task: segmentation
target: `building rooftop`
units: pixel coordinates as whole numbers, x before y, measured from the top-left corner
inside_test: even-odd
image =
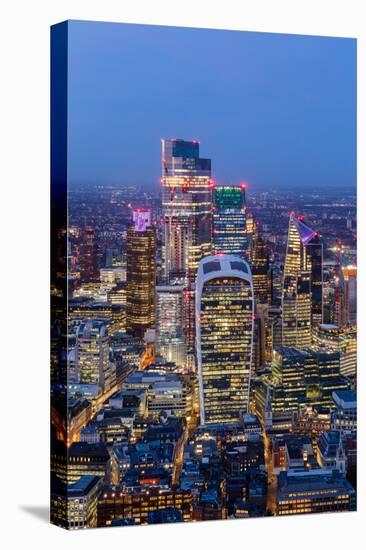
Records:
[[[357,404],[357,395],[356,390],[339,390],[333,392],[332,397],[336,405],[337,405],[343,408],[356,408]]]
[[[287,472],[281,472],[279,476],[279,482],[277,496],[277,500],[298,498],[299,494],[303,495],[314,496],[317,498],[326,498],[327,493],[334,498],[334,491],[340,494],[350,494],[355,492],[351,484],[347,481],[345,477],[337,471],[324,468],[320,468],[314,470],[297,472],[293,471]],[[322,494],[317,493],[322,490]]]
[[[73,498],[82,497],[86,495],[99,484],[102,485],[102,481],[100,477],[96,476],[90,475],[81,476],[76,482],[67,484],[63,482],[54,474],[53,474],[51,482],[51,492],[54,494],[59,494],[68,498]]]

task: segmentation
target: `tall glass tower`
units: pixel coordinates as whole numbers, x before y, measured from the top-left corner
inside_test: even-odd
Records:
[[[323,253],[322,244],[317,233],[305,224],[300,217],[296,218],[291,212],[289,223],[288,237],[283,280],[282,299],[282,314],[283,318],[282,329],[282,336],[283,345],[302,348],[311,345],[311,327],[322,322],[323,314],[323,303],[322,292],[323,284],[322,261]]]
[[[155,229],[152,225],[151,215],[151,211],[136,209],[133,213],[133,220],[127,231],[127,271],[126,276],[127,280],[126,299],[126,328],[128,333],[142,337],[147,329],[154,325],[156,318],[156,236]]]
[[[246,412],[248,407],[253,340],[254,306],[252,279],[249,265],[240,256],[219,254],[202,259],[198,270],[196,288],[196,343],[200,396],[201,424],[237,423],[240,419],[241,413]]]
[[[244,257],[246,246],[246,225],[245,202],[245,184],[238,186],[220,186],[215,188],[214,193],[213,239],[214,253],[236,254]]]
[[[177,279],[187,284],[189,279],[195,276],[199,261],[202,257],[211,253],[212,214],[211,209],[212,198],[211,159],[199,158],[199,143],[195,141],[186,141],[179,139],[173,140],[162,140],[162,206],[164,221],[164,267],[165,277],[167,282]]]
[[[259,303],[269,303],[269,292],[270,288],[269,283],[269,262],[265,242],[262,236],[257,230],[254,240],[251,264],[255,300]]]
[[[184,332],[186,340],[189,366],[193,368],[195,331],[194,326],[194,283],[199,262],[201,258],[210,254],[212,247],[212,199],[211,160],[199,157],[199,143],[195,141],[187,141],[180,139],[162,140],[162,179],[163,247],[164,276],[167,283],[179,283],[185,287],[184,300]]]
[[[183,287],[178,285],[157,286],[157,322],[156,345],[157,351],[166,361],[175,363],[178,367],[183,368],[186,364],[186,349],[183,331]]]

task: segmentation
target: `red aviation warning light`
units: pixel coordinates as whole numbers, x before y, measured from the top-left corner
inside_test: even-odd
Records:
[[[245,191],[248,187],[247,183],[243,182],[240,183],[240,188],[244,189]]]

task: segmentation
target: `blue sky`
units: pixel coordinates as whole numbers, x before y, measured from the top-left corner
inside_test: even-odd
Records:
[[[345,187],[353,190],[356,182],[356,41],[352,39],[318,37],[121,24],[71,21],[69,25],[69,178],[71,183],[129,184],[158,184],[160,176],[161,137],[200,140],[201,156],[212,159],[213,176],[219,184],[233,184],[246,180],[252,188],[311,187]]]

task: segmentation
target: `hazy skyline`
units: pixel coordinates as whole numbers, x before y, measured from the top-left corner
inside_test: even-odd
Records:
[[[200,156],[211,158],[213,176],[219,184],[235,184],[245,180],[254,188],[343,186],[352,191],[356,183],[356,40],[350,39],[124,24],[71,21],[69,27],[69,181],[73,183],[128,184],[158,184],[160,176],[161,138],[196,139],[200,141]]]

